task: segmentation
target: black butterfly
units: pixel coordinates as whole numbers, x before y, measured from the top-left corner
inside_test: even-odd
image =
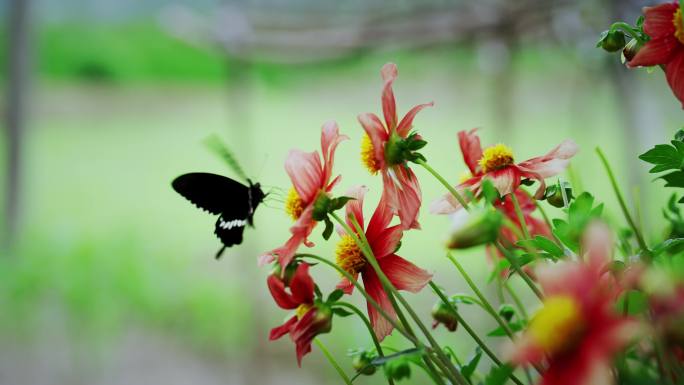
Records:
[[[198,207],[211,213],[219,216],[216,223],[214,232],[221,241],[223,245],[216,255],[217,260],[226,248],[242,243],[244,230],[247,225],[254,226],[253,217],[256,209],[267,195],[262,190],[259,183],[253,183],[244,173],[230,151],[213,137],[208,143],[213,150],[223,157],[236,172],[248,182],[248,186],[227,177],[215,174],[198,172],[185,174],[180,176],[173,180],[172,185],[173,189]]]

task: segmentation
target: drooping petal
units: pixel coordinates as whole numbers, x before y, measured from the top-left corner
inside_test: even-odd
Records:
[[[309,304],[314,302],[314,282],[309,273],[309,265],[306,263],[302,263],[298,265],[294,275],[292,278],[289,286],[292,294],[292,299],[299,304]]]
[[[323,170],[319,155],[315,152],[307,153],[296,149],[290,151],[285,163],[285,168],[299,197],[306,203],[312,202],[315,198],[319,191],[323,186]]]
[[[654,6],[643,8],[644,20],[643,28],[645,33],[652,39],[656,39],[664,36],[673,35],[675,32],[675,27],[673,22],[674,14],[680,6],[676,3],[667,3]]]
[[[301,303],[294,299],[292,295],[286,291],[285,285],[281,278],[275,275],[270,275],[267,279],[268,288],[274,300],[278,306],[284,309],[291,310],[297,308]]]
[[[432,274],[418,267],[412,263],[394,254],[392,254],[378,260],[380,267],[395,287],[399,290],[409,291],[415,293],[420,291],[432,278]]]
[[[393,183],[398,183],[397,190],[398,205],[397,210],[403,229],[420,229],[418,218],[420,208],[422,201],[422,195],[417,178],[413,171],[402,166],[396,166],[389,170],[389,174],[395,176],[392,179]]]
[[[463,159],[473,176],[479,175],[481,172],[481,168],[479,164],[480,159],[483,157],[483,152],[479,137],[477,134],[477,128],[466,131],[462,131],[458,132],[459,143]]]
[[[680,47],[670,62],[667,63],[665,68],[666,76],[669,85],[677,99],[682,103],[682,108],[684,108],[684,48]]]
[[[341,279],[341,280],[336,286],[336,288],[342,290],[345,294],[350,295],[353,293],[354,285],[351,281],[345,277]],[[357,278],[356,276],[355,279]]]
[[[296,346],[296,353],[298,365],[301,367],[301,362],[304,355],[308,354],[311,350],[311,343],[318,333],[313,323],[317,311],[316,308],[312,308],[299,319],[292,329],[290,335]]]
[[[565,170],[571,158],[577,153],[579,149],[576,143],[571,140],[565,140],[560,144],[543,156],[530,159],[519,164],[518,166],[525,171],[538,174],[543,178],[548,178],[556,175]]]
[[[359,114],[357,118],[366,133],[370,139],[373,146],[374,159],[379,169],[385,169],[384,146],[388,139],[389,135],[379,118],[375,114],[369,113]]]
[[[328,184],[332,174],[334,159],[334,155],[336,148],[341,141],[349,139],[346,135],[339,135],[339,127],[335,121],[328,121],[322,126],[321,147],[323,158],[323,185]]]
[[[294,317],[289,318],[285,323],[280,326],[274,328],[270,331],[269,338],[270,341],[276,340],[289,333],[294,325],[297,323],[297,316],[292,316]]]
[[[631,68],[643,66],[653,66],[667,63],[673,54],[679,43],[674,35],[670,35],[661,37],[648,41],[626,65]]]
[[[382,286],[380,281],[372,267],[367,267],[362,274],[364,287],[370,297],[374,299],[387,314],[394,319],[396,319],[396,314],[388,297]],[[387,320],[369,303],[367,305],[370,321],[377,338],[381,341],[394,330],[392,324]]]
[[[399,136],[403,138],[407,137],[407,136],[411,129],[413,125],[413,121],[418,112],[427,107],[430,107],[434,105],[433,101],[428,103],[421,104],[414,107],[404,116],[398,125],[396,131]]]
[[[396,251],[403,234],[403,230],[400,224],[386,229],[376,234],[371,237],[367,236],[373,252],[374,256],[379,260],[387,256]]]
[[[376,239],[379,235],[382,232],[388,227],[391,222],[393,214],[391,207],[388,205],[386,196],[384,192],[370,220],[366,231],[366,235],[368,239]]]
[[[397,66],[393,63],[386,63],[381,70],[381,75],[384,82],[382,97],[382,106],[386,124],[390,132],[396,127],[397,123],[396,103],[393,91],[392,86],[398,75]]]
[[[350,215],[352,215],[363,230],[364,226],[363,207],[363,202],[365,195],[368,191],[368,187],[364,186],[354,186],[345,192],[345,196],[353,198],[353,200],[348,201],[345,207],[346,217],[347,224],[354,230],[354,226],[349,218]]]

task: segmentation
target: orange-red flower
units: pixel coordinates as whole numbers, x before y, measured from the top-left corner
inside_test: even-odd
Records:
[[[579,261],[567,261],[537,269],[537,276],[545,295],[542,308],[535,314],[522,337],[518,340],[508,356],[512,363],[520,365],[535,364],[545,366],[540,385],[607,385],[613,382],[611,367],[613,358],[634,336],[638,326],[635,322],[616,311],[614,304],[622,289],[606,269],[611,259],[610,251],[613,247],[612,237],[605,225],[595,224],[588,230],[583,243],[583,259]]]
[[[570,140],[566,140],[543,156],[533,158],[520,163],[515,163],[512,150],[503,144],[499,144],[482,149],[480,139],[476,132],[477,128],[469,131],[459,131],[458,136],[463,158],[470,172],[469,176],[456,187],[466,201],[480,196],[481,184],[484,179],[490,180],[501,196],[505,196],[517,190],[523,179],[533,179],[538,181],[540,185],[535,195],[538,199],[545,191],[545,184],[544,179],[558,174],[564,170],[569,163],[569,159],[575,155],[578,150],[577,144]],[[460,203],[449,193],[432,203],[431,212],[438,214],[445,214],[455,212],[461,208]]]
[[[297,363],[300,367],[302,358],[311,351],[311,343],[317,335],[329,332],[332,326],[332,310],[323,304],[316,304],[314,297],[314,282],[309,273],[309,264],[302,263],[297,266],[293,275],[289,280],[280,276],[283,274],[273,274],[268,277],[267,284],[273,298],[279,307],[288,310],[295,310],[295,314],[282,325],[271,329],[269,340],[276,340],[288,333],[296,346]]]
[[[643,11],[645,19],[643,25],[643,30],[650,38],[627,64],[630,67],[662,65],[665,72],[667,81],[673,92],[684,108],[684,24],[682,18],[682,11],[677,1],[650,7],[644,7]]]
[[[392,211],[383,198],[380,202],[364,231],[366,237],[374,255],[381,269],[393,285],[399,290],[418,292],[430,281],[432,275],[399,256],[395,254],[400,243],[403,233],[401,225],[389,226],[392,219]],[[336,250],[336,264],[356,278],[360,275],[366,291],[390,316],[396,317],[393,307],[375,271],[351,236],[340,229],[341,238]],[[360,186],[349,190],[345,195],[356,199],[346,204],[346,217],[350,228],[354,228],[349,217],[353,216],[363,229],[364,228],[363,201],[368,188]],[[368,304],[367,308],[373,329],[380,340],[390,334],[393,328],[389,321],[382,317],[372,305]],[[353,290],[353,284],[344,277],[338,287],[350,295]]]
[[[518,201],[529,233],[532,237],[540,235],[548,238],[552,236],[550,227],[542,220],[537,218],[532,215],[536,208],[536,202],[524,191],[519,189],[515,191],[515,195]],[[522,232],[522,226],[516,212],[511,195],[507,195],[503,199],[496,202],[494,206],[516,225],[518,229]],[[515,245],[516,242],[519,241],[518,236],[513,230],[506,226],[502,226],[500,236],[504,240],[511,245]]]
[[[396,65],[391,62],[383,66],[381,73],[384,83],[382,95],[382,107],[385,120],[384,124],[374,113],[364,113],[359,115],[358,119],[366,133],[362,141],[361,154],[362,161],[371,174],[381,173],[387,203],[394,214],[399,216],[403,229],[420,228],[417,218],[422,198],[420,186],[414,173],[408,166],[407,161],[394,152],[398,143],[408,138],[416,114],[425,107],[434,105],[433,103],[421,104],[414,107],[399,121],[397,115],[395,98],[392,86],[398,74]]]
[[[285,162],[285,169],[289,176],[293,185],[288,194],[285,204],[285,210],[295,222],[290,231],[292,235],[284,245],[269,252],[260,259],[262,263],[271,262],[276,256],[282,269],[288,266],[301,243],[310,247],[314,244],[307,240],[317,222],[313,219],[314,205],[321,195],[327,195],[340,180],[340,175],[331,180],[335,152],[337,145],[348,137],[340,134],[337,122],[331,121],[324,124],[322,128],[321,141],[322,160],[318,153],[314,151],[309,153],[298,150],[291,150]]]

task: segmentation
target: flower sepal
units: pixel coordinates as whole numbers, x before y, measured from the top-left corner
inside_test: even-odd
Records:
[[[421,149],[427,145],[427,141],[423,140],[421,136],[415,132],[410,134],[406,138],[402,138],[396,133],[391,135],[385,146],[385,158],[388,164],[393,165],[403,165],[409,162],[418,162],[419,160],[426,161],[425,157],[416,151]]]
[[[616,52],[624,48],[626,44],[625,35],[623,31],[617,30],[607,30],[602,33],[600,38],[596,46],[598,48],[602,48],[608,52]]]
[[[355,371],[361,375],[369,376],[375,374],[377,370],[377,368],[374,362],[378,357],[377,353],[373,350],[358,349],[360,350],[354,350],[349,352],[349,354],[352,358],[352,365]]]
[[[320,192],[314,203],[312,217],[315,221],[324,222],[325,224],[325,228],[323,232],[323,239],[328,240],[332,234],[334,226],[329,217],[330,214],[344,207],[350,200],[356,199],[352,197],[343,196],[335,198],[331,198],[328,193]]]

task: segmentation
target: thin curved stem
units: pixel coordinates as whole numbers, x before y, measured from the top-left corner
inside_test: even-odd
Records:
[[[473,291],[482,303],[485,311],[491,315],[504,331],[511,340],[515,339],[514,338],[514,334],[506,322],[500,317],[496,311],[477,286],[459,262],[449,252],[447,256],[454,265],[459,271],[469,286]]]
[[[439,288],[432,280],[428,283],[432,289],[439,297],[443,303],[445,303],[456,316],[458,322],[466,331],[477,344],[497,366],[502,366],[503,364],[499,359],[470,326],[462,317],[458,311]],[[511,372],[510,377],[512,381],[519,385],[523,385],[521,381]]]
[[[638,31],[635,30],[632,26],[627,23],[623,22],[616,22],[611,25],[610,30],[610,31],[614,31],[618,29],[622,29],[623,31],[628,33],[631,37],[635,39],[641,44],[645,43]]]
[[[554,227],[550,219],[542,205],[536,200],[534,200],[537,209],[538,209],[542,216],[547,226],[551,229]],[[557,244],[564,248],[564,247],[561,241],[556,235],[553,231],[551,233],[553,237]]]
[[[634,232],[638,243],[644,254],[649,260],[651,256],[651,253],[647,246],[645,241],[638,227],[632,217],[628,209],[622,194],[620,190],[613,172],[604,154],[601,149],[597,146],[596,151],[604,166],[608,175],[612,187],[618,199],[619,204],[628,223]]]
[[[339,375],[347,385],[353,385],[351,380],[345,373],[325,346],[317,337],[314,341],[319,348],[323,353],[330,363],[335,369]]]
[[[500,252],[509,262],[514,270],[526,283],[538,298],[543,301],[544,296],[536,285],[532,280],[522,269],[518,263],[516,257],[511,255],[510,251],[503,247],[499,242],[495,242],[494,245]]]
[[[504,284],[504,287],[520,312],[522,317],[526,322],[529,318],[529,316],[524,305],[517,294],[510,286],[509,282],[506,281]]]
[[[424,161],[420,159],[416,162],[424,168],[436,178],[452,195],[462,206],[464,209],[469,210],[469,206],[461,194],[454,188],[450,185],[448,181],[444,178],[435,170]]]
[[[515,193],[510,194],[514,207],[515,212],[519,222],[525,239],[531,239],[528,227],[525,219],[524,214],[521,209],[519,202]]]

